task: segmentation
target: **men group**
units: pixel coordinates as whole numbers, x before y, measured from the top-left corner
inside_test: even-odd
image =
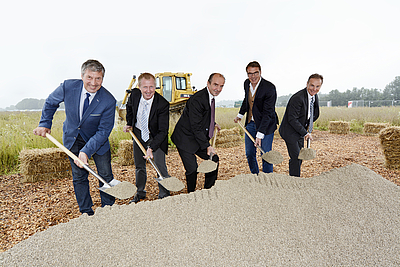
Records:
[[[62,101],[64,102],[66,117],[63,127],[63,145],[87,164],[90,158],[94,159],[99,175],[109,182],[113,179],[109,138],[114,125],[116,99],[102,85],[105,72],[103,65],[96,60],[87,60],[81,67],[81,79],[64,81],[46,100],[38,127],[34,130],[34,134],[45,137],[51,130],[53,116]],[[132,131],[139,141],[133,145],[137,192],[131,203],[137,203],[146,197],[145,187],[147,179],[146,160],[153,159],[163,178],[169,177],[165,159],[168,150],[169,102],[155,91],[156,87],[155,77],[149,73],[142,73],[138,79],[138,88],[132,90],[127,105],[127,110],[125,132]],[[176,146],[184,167],[188,193],[195,191],[197,184],[197,156],[203,159],[210,159],[218,164],[216,170],[205,174],[204,188],[211,188],[217,179],[219,158],[209,141],[221,127],[215,122],[215,99],[221,92],[225,83],[225,77],[219,73],[212,73],[207,82],[207,86],[193,95],[187,102],[182,114],[175,127],[171,139]],[[245,126],[255,143],[246,135],[245,142],[246,156],[251,173],[258,173],[259,169],[256,157],[256,146],[260,147],[266,152],[271,151],[275,129],[279,123],[275,108],[277,94],[275,86],[261,76],[261,65],[254,60],[246,66],[247,78],[244,83],[245,98],[234,122],[239,122],[246,115]],[[293,95],[289,102],[279,131],[287,146],[290,158],[289,167],[290,175],[300,176],[301,160],[296,159],[300,150],[304,145],[304,140],[311,139],[312,124],[319,116],[318,94],[323,80],[322,75],[314,74],[308,79],[306,88]],[[93,215],[93,204],[89,191],[88,173],[79,162],[70,158],[75,193],[80,212]],[[114,204],[115,198],[103,192],[100,192],[102,206]],[[169,196],[170,192],[159,184],[159,199]],[[263,161],[263,172],[273,172],[273,164]],[[144,154],[139,146],[146,148]]]

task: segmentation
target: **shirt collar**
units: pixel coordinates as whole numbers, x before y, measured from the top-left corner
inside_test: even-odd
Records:
[[[213,98],[216,99],[214,98],[216,97],[211,94],[209,89],[207,85],[207,90],[209,97],[209,102],[211,107],[211,102]]]

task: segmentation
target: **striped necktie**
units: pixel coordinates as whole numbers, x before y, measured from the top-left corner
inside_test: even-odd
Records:
[[[140,118],[141,132],[141,136],[143,141],[147,142],[149,138],[148,120],[148,103],[144,101],[143,103],[143,107],[142,112]]]
[[[310,115],[309,130],[308,128],[309,133],[311,133],[313,129],[313,121],[314,105],[314,97],[312,97],[310,103]]]

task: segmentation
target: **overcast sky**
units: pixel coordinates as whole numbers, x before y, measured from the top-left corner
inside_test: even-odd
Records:
[[[0,11],[1,34],[0,51],[0,109],[16,104],[24,98],[44,99],[65,79],[80,78],[80,65],[88,59],[97,59],[107,68],[103,84],[118,100],[122,99],[133,75],[138,75],[143,72],[192,72],[192,85],[199,89],[204,87],[210,73],[219,72],[226,76],[225,86],[217,101],[243,99],[243,83],[246,78],[245,66],[251,61],[256,60],[261,64],[263,77],[275,84],[279,96],[294,93],[304,87],[309,74],[320,73],[325,77],[321,92],[326,93],[334,89],[341,91],[358,87],[382,89],[396,77],[400,75],[400,0],[364,1],[353,0],[318,1],[306,0],[298,1],[270,0],[256,1],[252,0],[240,1],[235,0],[171,1],[77,1],[17,0],[8,2]]]

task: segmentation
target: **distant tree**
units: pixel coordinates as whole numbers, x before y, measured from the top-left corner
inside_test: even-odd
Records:
[[[389,100],[394,100],[392,99],[399,100],[400,98],[400,76],[397,76],[390,84],[386,85],[385,90],[384,88],[383,93],[384,99]]]

